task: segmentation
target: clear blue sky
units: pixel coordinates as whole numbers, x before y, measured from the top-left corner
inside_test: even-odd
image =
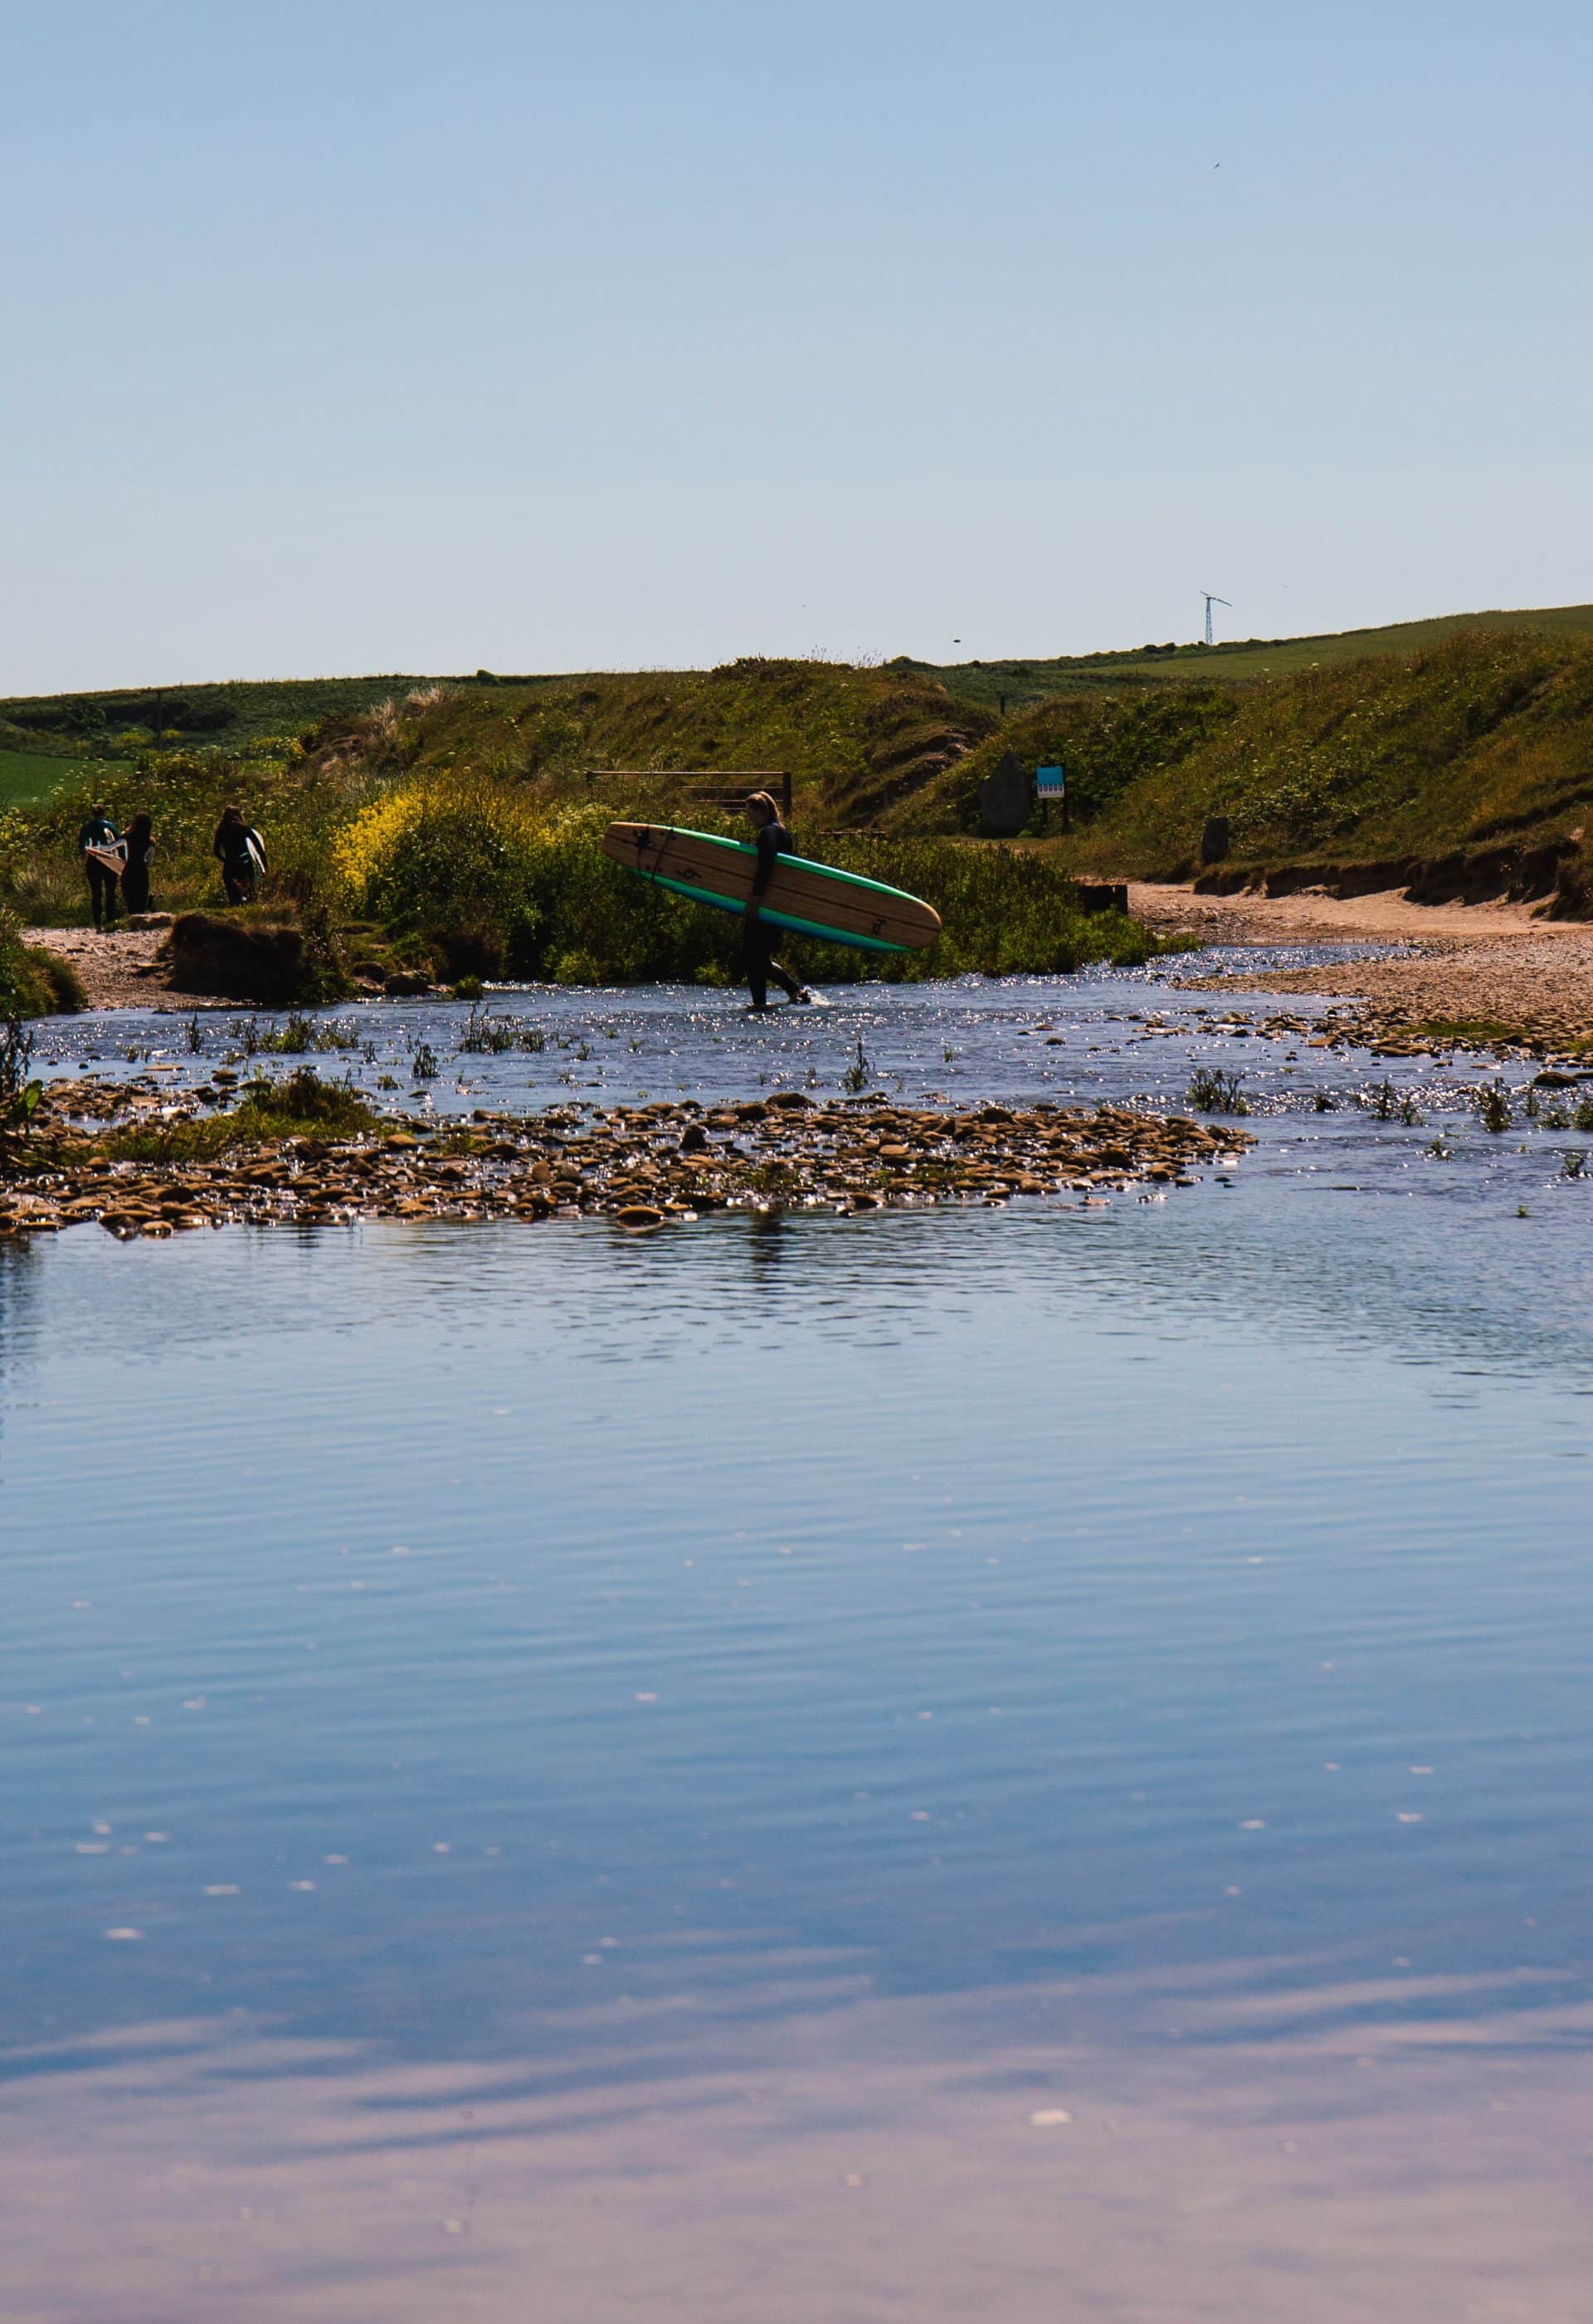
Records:
[[[0,692],[258,675],[710,663],[743,652],[1038,654],[1195,635],[1202,586],[1235,600],[1226,634],[1285,634],[1455,610],[1593,600],[1592,309],[1588,296],[1593,16],[1560,0],[1302,5],[944,5],[944,0],[672,5],[206,0],[0,0],[3,554]]]

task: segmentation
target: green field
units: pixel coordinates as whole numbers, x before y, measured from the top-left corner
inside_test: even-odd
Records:
[[[502,680],[482,671],[473,675],[437,678],[400,674],[328,678],[208,682],[88,693],[0,698],[0,728],[8,745],[21,747],[19,733],[35,734],[41,750],[100,756],[122,732],[138,727],[152,734],[175,734],[181,746],[235,748],[262,737],[299,733],[332,717],[360,715],[382,700],[439,684],[452,693],[490,692],[500,684],[539,685],[562,682],[550,679]]]
[[[16,805],[31,805],[46,798],[60,780],[80,771],[80,761],[58,757],[0,749],[0,807]]]
[[[1550,638],[1569,641],[1593,637],[1593,605],[1456,614],[1372,629],[1270,641],[1245,640],[1208,648],[1199,643],[1146,647],[1082,656],[984,661],[941,667],[903,657],[889,667],[939,679],[957,697],[1009,710],[1059,693],[1109,693],[1176,683],[1238,684],[1294,676],[1310,669],[1363,658],[1425,650],[1463,630],[1527,630]]]

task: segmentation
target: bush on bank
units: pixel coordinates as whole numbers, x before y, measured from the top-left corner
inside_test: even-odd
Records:
[[[76,971],[68,960],[43,948],[23,944],[15,917],[0,906],[0,1020],[74,1013],[85,1005],[85,992]]]
[[[503,784],[471,778],[398,789],[365,807],[337,835],[331,853],[351,906],[429,954],[445,973],[594,983],[734,982],[740,972],[741,926],[734,916],[690,903],[633,876],[602,853],[601,839],[610,814],[605,807],[540,805]],[[798,938],[805,972],[817,981],[914,980],[967,973],[1066,973],[1092,959],[1130,965],[1151,956],[1155,940],[1120,915],[1085,916],[1073,883],[1045,856],[972,843],[831,834],[811,844],[819,859],[921,896],[941,914],[944,934],[925,954],[874,955]],[[709,816],[703,823],[741,838],[745,830]]]

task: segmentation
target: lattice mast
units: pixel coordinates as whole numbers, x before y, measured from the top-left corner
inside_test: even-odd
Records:
[[[1204,603],[1204,642],[1209,647],[1214,643],[1212,609],[1213,604],[1221,604],[1231,609],[1231,601],[1225,600],[1212,593],[1201,591]]]

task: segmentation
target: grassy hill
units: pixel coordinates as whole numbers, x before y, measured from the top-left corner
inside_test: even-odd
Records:
[[[1202,825],[1209,816],[1229,819],[1230,860],[1238,865],[1358,862],[1580,845],[1584,828],[1593,827],[1593,639],[1559,641],[1545,633],[1467,630],[1419,652],[1330,665],[1234,696],[1232,707],[1141,779],[1123,785],[1069,850],[1077,863],[1165,873],[1198,864]]]
[[[992,712],[954,702],[937,682],[912,674],[815,661],[749,659],[709,671],[597,676],[452,691],[446,688],[406,728],[399,753],[405,772],[475,771],[548,789],[586,790],[586,770],[765,770],[791,772],[803,818],[826,825],[872,823],[957,763],[998,724]],[[321,749],[341,750],[344,733],[358,736],[359,721],[329,724]],[[627,786],[620,780],[597,786],[597,795],[623,801]]]
[[[1008,748],[1027,767],[1058,758],[1068,766],[1075,833],[1045,847],[1078,872],[1175,875],[1196,867],[1206,818],[1228,818],[1230,864],[1241,868],[1549,848],[1566,854],[1593,825],[1593,606],[1435,620],[1323,637],[944,668],[903,659],[866,669],[806,659],[747,659],[710,670],[430,680],[394,677],[205,686],[0,702],[0,802],[42,798],[60,770],[60,823],[86,785],[104,790],[116,813],[146,805],[170,834],[225,796],[245,796],[283,832],[299,820],[318,832],[392,785],[480,778],[549,806],[586,799],[618,811],[693,814],[690,796],[658,770],[789,770],[800,838],[861,827],[899,840],[972,835],[981,778]],[[126,729],[161,724],[174,742],[142,750]],[[138,751],[136,770],[110,761],[116,751]],[[631,770],[589,787],[590,770]]]
[[[12,748],[70,757],[106,755],[119,734],[133,729],[152,735],[172,734],[182,745],[233,747],[267,736],[297,733],[328,717],[357,715],[385,698],[438,683],[456,690],[487,689],[499,682],[483,671],[474,676],[440,679],[399,673],[359,678],[198,683],[81,694],[0,698],[0,742]]]
[[[326,719],[358,716],[381,702],[438,685],[452,695],[492,698],[502,687],[528,696],[598,699],[615,687],[627,699],[651,682],[622,673],[572,673],[512,677],[480,670],[464,675],[396,673],[362,677],[187,683],[74,695],[0,697],[0,748],[69,755],[103,755],[110,739],[127,728],[174,733],[183,744],[231,747],[265,736],[303,733]],[[1064,693],[1099,696],[1171,685],[1235,686],[1300,674],[1312,666],[1430,649],[1462,630],[1524,630],[1561,641],[1593,637],[1593,605],[1459,614],[1318,636],[1203,644],[1154,644],[1084,655],[935,665],[903,655],[886,665],[877,680],[902,679],[919,688],[940,687],[959,706],[998,715]],[[869,679],[870,673],[824,663],[747,660],[716,670],[663,674],[660,683],[681,699],[736,672],[828,671]]]
[[[941,666],[900,658],[889,667],[940,680],[957,698],[1010,710],[1047,696],[1068,693],[1101,695],[1175,684],[1236,685],[1296,676],[1313,667],[1377,656],[1425,651],[1462,631],[1522,631],[1564,641],[1593,637],[1593,604],[1567,607],[1456,614],[1412,622],[1315,636],[1226,642],[1208,648],[1200,643],[1155,645],[1082,656],[986,661]]]

